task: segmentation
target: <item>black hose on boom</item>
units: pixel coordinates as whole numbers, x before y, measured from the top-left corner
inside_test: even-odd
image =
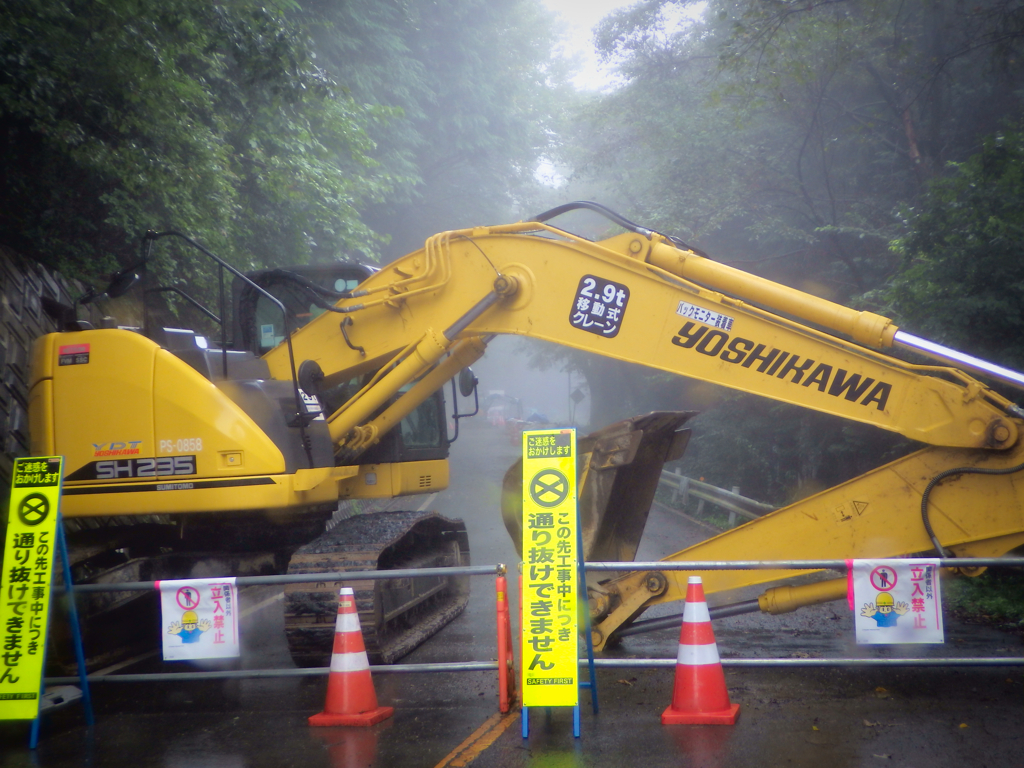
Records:
[[[598,203],[590,201],[575,201],[555,207],[533,217],[529,220],[543,223],[565,213],[575,210],[589,210],[599,214],[626,230],[649,238],[656,231],[638,225],[621,215]],[[658,233],[667,238],[677,247],[684,250],[688,250],[704,258],[710,258],[707,254],[686,244],[678,237]]]
[[[936,552],[940,558],[957,557],[954,553],[944,548],[938,540],[930,523],[928,509],[929,498],[933,488],[948,477],[965,474],[1000,475],[1012,474],[1024,470],[1024,462],[1015,466],[1001,469],[993,468],[969,467],[954,468],[941,472],[931,479],[922,495],[921,508],[922,520],[926,531],[933,544]]]

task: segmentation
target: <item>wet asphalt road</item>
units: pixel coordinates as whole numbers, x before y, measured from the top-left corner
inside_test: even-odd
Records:
[[[611,669],[598,671],[600,714],[592,714],[587,695],[582,698],[582,739],[572,739],[571,710],[533,710],[530,738],[521,738],[518,716],[497,717],[497,684],[493,673],[411,675],[381,674],[374,677],[378,700],[395,707],[395,717],[371,728],[308,728],[305,718],[323,709],[325,678],[215,682],[93,685],[96,728],[85,729],[80,705],[72,705],[46,717],[39,750],[28,752],[26,724],[0,723],[2,766],[154,766],[180,768],[287,766],[353,768],[358,766],[567,768],[578,766],[898,766],[928,768],[971,766],[1006,767],[1024,765],[1024,673],[1016,667],[951,669],[726,669],[730,697],[742,707],[736,726],[660,726],[659,715],[671,700],[673,676],[670,670]],[[463,435],[452,451],[452,487],[432,500],[429,507],[467,520],[474,564],[517,561],[498,514],[500,481],[518,449],[483,421],[463,423]],[[858,648],[852,641],[852,618],[842,605],[827,605],[782,617],[742,616],[715,621],[715,633],[722,657],[845,657],[894,651]],[[491,660],[495,656],[493,579],[477,577],[467,612],[404,662]],[[243,668],[292,667],[283,638],[282,603],[275,588],[261,587],[242,590],[242,610],[256,608],[243,621]],[[945,646],[914,647],[911,656],[1021,656],[1020,639],[985,628],[964,626],[948,620]],[[658,559],[707,534],[671,513],[653,513],[638,558]],[[625,639],[609,657],[674,658],[678,633],[664,631]],[[122,671],[140,672],[182,668],[150,658]]]

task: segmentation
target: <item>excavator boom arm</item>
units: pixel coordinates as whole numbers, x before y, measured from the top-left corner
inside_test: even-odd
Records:
[[[1011,401],[954,367],[913,365],[877,351],[910,338],[884,317],[844,307],[711,261],[656,233],[638,230],[595,243],[534,221],[512,225],[447,232],[429,239],[424,248],[380,270],[337,306],[345,318],[339,329],[338,314],[320,316],[292,338],[296,361],[315,360],[331,379],[377,371],[371,383],[329,417],[331,435],[341,450],[359,448],[378,427],[365,423],[376,407],[415,379],[421,382],[403,397],[411,402],[425,396],[433,367],[451,351],[464,363],[480,355],[487,339],[496,333],[528,336],[759,395],[876,426],[934,446],[669,557],[673,560],[802,559],[896,556],[931,550],[938,543],[961,556],[994,556],[1024,543],[1024,512],[1016,470],[1024,466],[1024,447],[1018,438],[1021,412]],[[684,598],[687,573],[632,574],[591,586],[595,648],[653,603]],[[720,571],[706,576],[707,592],[734,591],[798,575],[780,571]],[[786,610],[795,605],[835,598],[842,586],[823,585],[791,593],[766,593],[765,609]],[[931,518],[920,510],[922,495],[934,477],[945,471],[959,478],[936,492]],[[288,376],[288,359],[280,347],[265,357],[275,376]],[[1019,374],[981,365],[980,369],[1019,386]],[[416,404],[400,400],[393,407],[405,412]]]
[[[891,340],[897,329],[883,317],[851,310],[812,296],[749,275],[748,293],[761,303],[770,299],[783,306],[763,308],[736,297],[743,289],[743,274],[673,246],[659,236],[623,235],[594,243],[537,223],[448,232],[431,238],[424,249],[394,262],[365,281],[355,297],[338,302],[348,322],[343,343],[338,314],[324,314],[294,335],[295,360],[315,360],[330,379],[380,369],[378,394],[368,387],[330,416],[332,438],[343,444],[379,404],[408,382],[419,378],[461,338],[517,333],[863,422],[933,445],[962,448],[1006,449],[1017,442],[1017,423],[1006,415],[1013,404],[955,368],[912,365],[834,335],[840,333],[881,345]],[[289,376],[288,352],[279,347],[265,357],[275,377]],[[782,313],[801,314],[820,326],[830,322],[831,334],[786,318]],[[687,275],[723,283],[730,295],[690,280]]]

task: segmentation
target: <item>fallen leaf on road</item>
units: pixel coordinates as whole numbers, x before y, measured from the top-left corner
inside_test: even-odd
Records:
[[[969,725],[965,723],[961,723],[959,726],[959,728],[964,729],[969,728]]]
[[[634,684],[633,683],[629,681],[624,679],[621,679],[617,681],[618,683],[623,684],[627,686],[631,686]]]
[[[889,693],[884,687],[879,686],[875,689],[875,693],[876,697],[880,698],[884,698],[888,697]]]
[[[887,754],[873,754],[872,756],[876,758],[883,759],[891,759],[891,755]]]
[[[819,730],[818,726],[812,726],[812,730],[816,731],[820,731]]]
[[[792,653],[790,657],[799,658],[811,658],[809,653],[797,651]]]
[[[881,723],[879,722],[872,722],[866,719],[863,722],[864,726],[869,727],[876,727],[881,725]]]

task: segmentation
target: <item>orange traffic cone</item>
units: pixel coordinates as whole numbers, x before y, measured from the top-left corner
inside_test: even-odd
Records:
[[[661,714],[662,724],[734,724],[740,705],[730,703],[700,576],[690,576],[689,580],[679,643],[672,704]]]
[[[349,588],[341,588],[335,636],[324,711],[309,718],[310,726],[371,726],[393,715],[394,709],[390,707],[379,707],[374,689],[358,617],[353,590]]]

